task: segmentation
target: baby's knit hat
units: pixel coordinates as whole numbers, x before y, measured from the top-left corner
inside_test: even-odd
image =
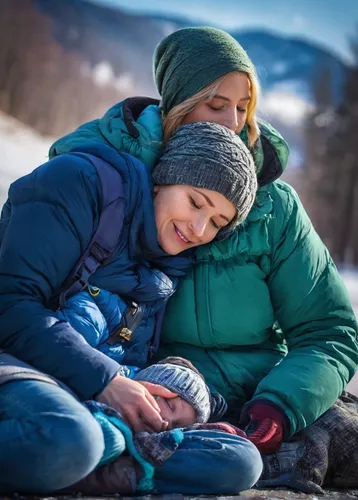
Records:
[[[169,140],[162,156],[152,172],[153,184],[164,185],[178,184],[183,185],[190,185],[215,191],[220,193],[233,203],[237,210],[237,216],[233,222],[222,230],[227,234],[246,218],[254,202],[257,189],[257,180],[254,162],[250,153],[240,138],[232,131],[220,125],[207,122],[195,122],[179,128]]]
[[[210,27],[192,27],[178,30],[165,37],[159,44],[154,52],[153,68],[157,89],[162,98],[161,105],[165,116],[174,107],[194,95],[221,76],[234,71],[243,72],[251,75],[255,73],[254,66],[242,46],[230,35],[224,31]]]
[[[145,381],[160,385],[175,393],[180,397],[186,401],[195,409],[198,423],[205,423],[209,420],[211,413],[211,397],[210,390],[199,373],[188,367],[181,364],[165,363],[160,363],[149,366],[137,373],[133,380],[138,380]]]

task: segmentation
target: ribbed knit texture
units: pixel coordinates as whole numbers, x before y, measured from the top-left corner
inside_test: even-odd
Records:
[[[251,75],[255,72],[252,62],[243,48],[231,35],[219,29],[208,27],[181,28],[165,38],[158,45],[154,54],[153,69],[157,89],[162,98],[161,106],[165,115],[174,107],[197,93],[209,84],[221,76],[234,71],[243,72]]]
[[[231,226],[231,230],[246,218],[254,202],[257,189],[257,180],[254,162],[250,153],[239,137],[227,128],[219,125],[207,122],[195,122],[179,128],[167,143],[164,153],[155,167],[152,174],[154,183],[168,185],[172,184],[189,185],[219,192],[235,205],[237,212],[237,217]]]
[[[200,423],[206,423],[210,417],[211,409],[211,398],[210,391],[201,376],[188,367],[181,366],[168,363],[163,363],[150,366],[139,372],[134,379],[145,381],[161,385],[175,393],[190,404],[196,410],[197,420]]]

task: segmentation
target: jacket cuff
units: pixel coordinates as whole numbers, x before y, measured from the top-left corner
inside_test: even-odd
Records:
[[[240,421],[240,426],[244,424],[245,422],[248,423],[250,419],[249,412],[252,407],[257,404],[264,405],[271,408],[280,415],[282,423],[283,429],[283,434],[285,440],[291,437],[295,432],[293,431],[292,424],[290,417],[290,413],[289,409],[284,407],[276,401],[274,403],[271,399],[263,397],[260,394],[260,397],[255,398],[249,401],[244,407],[241,414]]]

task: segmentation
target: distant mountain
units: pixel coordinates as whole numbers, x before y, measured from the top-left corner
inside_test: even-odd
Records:
[[[340,99],[346,71],[345,63],[327,50],[306,41],[281,36],[263,31],[239,31],[230,34],[238,40],[247,51],[256,66],[262,86],[265,90],[269,90],[278,84],[285,82],[295,82],[297,91],[303,93],[307,98],[311,98],[313,89],[322,74],[326,74],[331,80],[333,98]]]
[[[136,15],[81,0],[16,0],[2,0],[0,10],[0,67],[5,77],[0,82],[0,109],[44,133],[59,135],[66,133],[82,123],[101,115],[114,103],[130,95],[156,95],[152,72],[152,56],[158,42],[166,35],[179,28],[196,25],[197,21],[171,16]],[[337,56],[318,46],[305,41],[284,37],[277,34],[257,30],[253,31],[236,31],[231,33],[246,49],[257,68],[264,92],[259,109],[263,116],[281,131],[292,147],[294,163],[300,164],[304,145],[304,120],[308,110],[312,108],[314,91],[323,78],[330,84],[334,102],[339,101],[347,67]]]
[[[93,67],[104,61],[110,63],[117,76],[127,72],[134,77],[135,83],[132,93],[154,93],[154,88],[152,74],[152,56],[155,46],[168,31],[166,24],[144,16],[132,15],[81,0],[63,0],[59,1],[47,0],[35,0],[35,4],[41,13],[51,17],[53,22],[53,36],[62,46],[65,50],[79,52],[86,61]]]
[[[104,60],[111,64],[116,73],[129,72],[134,76],[137,91],[154,92],[152,77],[152,55],[156,45],[162,37],[178,28],[198,24],[190,20],[177,17],[136,15],[104,7],[81,0],[62,0],[58,3],[51,0],[36,0],[37,7],[52,18],[54,23],[53,34],[66,50],[80,51],[87,61],[94,66]],[[231,33],[245,48],[256,66],[264,91],[270,91],[278,84],[289,82],[295,91],[309,100],[318,76],[324,71],[332,77],[332,89],[335,99],[339,99],[345,72],[345,64],[337,57],[326,50],[308,42],[285,37],[264,31],[239,31]]]
[[[336,56],[316,45],[302,40],[288,38],[271,33],[261,31],[241,32],[231,33],[248,52],[256,67],[263,92],[260,106],[261,116],[277,128],[289,143],[291,150],[290,161],[291,165],[300,166],[303,162],[306,137],[304,128],[305,118],[314,105],[314,93],[321,92],[318,85],[325,81],[334,103],[340,103],[347,70],[346,65]]]

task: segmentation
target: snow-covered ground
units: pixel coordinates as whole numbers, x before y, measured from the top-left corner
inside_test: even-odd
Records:
[[[2,205],[6,198],[9,185],[19,177],[28,173],[41,164],[47,161],[49,147],[54,141],[50,137],[45,138],[29,127],[26,126],[17,120],[0,112],[0,204]]]
[[[17,178],[28,173],[42,163],[46,161],[49,147],[55,139],[48,137],[43,137],[35,131],[16,120],[0,112],[0,206],[6,199],[6,195],[9,184]],[[351,300],[357,316],[358,316],[358,271],[346,270],[341,273],[349,292]],[[358,395],[358,372],[348,387],[351,391]]]

